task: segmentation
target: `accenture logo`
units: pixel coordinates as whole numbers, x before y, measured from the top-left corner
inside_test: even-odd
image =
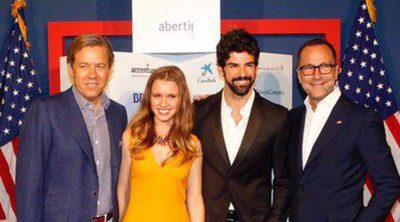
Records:
[[[130,69],[131,75],[133,77],[149,77],[151,74],[156,68],[151,68],[149,64],[145,64],[147,65],[144,67],[131,67],[131,71]]]
[[[205,64],[200,68],[203,70],[198,77],[197,81],[200,83],[207,83],[216,82],[215,76],[212,71],[211,67],[212,63],[207,63],[209,64]]]

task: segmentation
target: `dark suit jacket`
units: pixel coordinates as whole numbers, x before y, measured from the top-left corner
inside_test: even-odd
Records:
[[[65,221],[72,222],[88,222],[96,215],[97,203],[98,180],[94,158],[91,143],[83,117],[71,89],[56,95],[38,99],[33,103],[25,117],[21,130],[16,173],[16,190],[17,214],[19,222],[61,222]],[[112,101],[106,112],[106,116],[110,135],[112,176],[113,198],[114,206],[116,209],[116,186],[121,156],[121,137],[126,125],[126,109],[116,102]]]
[[[302,169],[302,141],[306,110],[304,105],[290,111],[288,119],[289,124],[290,138],[289,154],[291,198],[290,221],[311,222],[338,221],[382,222],[399,194],[400,188],[399,177],[389,148],[386,142],[384,128],[381,120],[377,113],[355,104],[342,95],[333,109],[327,121],[315,143],[304,169]],[[376,186],[374,195],[367,207],[363,207],[363,185],[365,181],[367,170]]]
[[[286,108],[269,102],[256,93],[247,128],[238,153],[232,165],[230,163],[224,141],[221,123],[221,103],[222,91],[201,101],[195,102],[196,114],[195,133],[200,139],[204,153],[203,172],[203,193],[206,209],[206,222],[225,222],[229,204],[231,201],[243,222],[260,222],[274,219],[278,221],[284,218],[283,212],[286,207],[288,194],[288,182],[284,160],[285,153],[283,147],[279,146],[278,138],[287,113]],[[274,184],[274,204],[271,208],[271,171],[273,167],[275,177]]]

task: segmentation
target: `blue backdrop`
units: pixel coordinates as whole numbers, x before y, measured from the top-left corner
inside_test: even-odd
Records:
[[[38,72],[43,91],[48,95],[48,66],[47,23],[51,21],[76,21],[131,20],[131,0],[67,0],[27,0],[28,4],[26,11],[26,16],[29,38],[32,45],[30,52]],[[358,0],[347,1],[327,0],[304,0],[300,1],[286,0],[253,1],[245,0],[221,0],[221,19],[246,19],[277,18],[281,19],[292,18],[337,18],[341,20],[341,52],[344,52],[348,37],[359,2]],[[395,0],[376,1],[378,22],[375,26],[378,39],[380,43],[380,47],[392,85],[397,97],[397,102],[400,103],[400,61],[400,46],[399,42],[400,36],[400,0]],[[279,35],[275,36],[263,35],[258,37],[262,51],[295,55],[298,48],[304,41],[317,36],[291,36]],[[10,10],[11,0],[6,0],[0,6],[0,43],[4,42],[11,19]],[[111,41],[116,51],[132,51],[131,37],[112,37]],[[296,84],[294,84],[293,99],[293,106],[297,106],[303,102]]]

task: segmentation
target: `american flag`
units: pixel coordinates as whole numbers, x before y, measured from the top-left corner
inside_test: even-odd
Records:
[[[15,1],[13,8],[10,30],[6,38],[0,58],[0,220],[5,219],[8,221],[16,221],[15,184],[15,169],[17,149],[17,136],[22,123],[24,114],[33,100],[39,96],[41,91],[37,78],[37,74],[33,67],[32,61],[30,57],[26,42],[26,30],[24,26],[22,7],[26,6],[26,3],[22,1]]]
[[[356,14],[342,63],[342,71],[340,75],[339,84],[343,93],[357,103],[373,109],[378,112],[384,121],[387,139],[399,172],[400,172],[400,116],[394,93],[389,81],[388,75],[379,48],[379,44],[374,31],[374,26],[371,20],[365,0],[362,0]],[[387,217],[386,222],[400,221],[400,197]],[[371,180],[367,178],[364,195],[364,202],[367,203],[373,192],[373,185]]]

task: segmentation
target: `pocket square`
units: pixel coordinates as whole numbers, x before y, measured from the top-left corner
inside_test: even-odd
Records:
[[[340,121],[339,119],[336,123],[337,125],[341,125],[342,123],[341,119]]]

